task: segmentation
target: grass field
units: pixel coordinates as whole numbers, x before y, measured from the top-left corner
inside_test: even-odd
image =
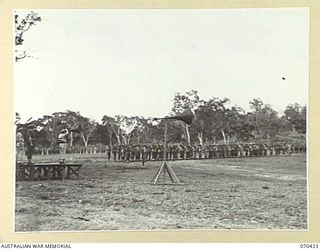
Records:
[[[179,178],[183,185],[150,185],[150,181],[160,166],[161,162],[147,162],[143,168],[140,163],[121,163],[104,161],[102,155],[78,156],[67,156],[66,160],[83,163],[80,173],[80,179],[57,181],[22,181],[16,183],[15,231],[63,231],[94,230],[145,230],[218,229],[264,229],[303,230],[307,229],[307,195],[306,154],[298,154],[290,156],[265,157],[178,161],[169,162]],[[36,156],[34,162],[58,161],[59,156]],[[169,184],[168,175],[165,183]]]

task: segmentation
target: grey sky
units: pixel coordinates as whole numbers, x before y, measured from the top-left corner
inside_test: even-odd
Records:
[[[176,10],[37,10],[43,21],[30,29],[24,37],[26,46],[34,58],[25,59],[15,64],[14,85],[15,110],[25,117],[37,117],[57,111],[72,110],[100,121],[103,115],[121,114],[126,115],[160,116],[165,115],[170,111],[175,92],[184,92],[196,88],[203,99],[214,97],[231,99],[232,103],[248,110],[250,100],[259,97],[279,112],[284,111],[286,104],[298,102],[303,105],[307,103],[308,80],[309,8],[288,8],[283,9]]]

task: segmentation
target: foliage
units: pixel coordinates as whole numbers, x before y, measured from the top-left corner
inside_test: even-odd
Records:
[[[291,104],[287,106],[285,112],[284,111],[285,116],[284,117],[288,122],[288,126],[292,131],[296,131],[300,133],[306,133],[306,108],[305,106],[303,107],[296,103],[295,104]]]
[[[15,60],[18,61],[27,57],[31,57],[28,55],[27,50],[23,47],[24,41],[24,35],[31,27],[35,25],[39,22],[41,21],[41,17],[36,13],[31,11],[31,12],[26,15],[26,16],[22,18],[17,14],[15,14]]]

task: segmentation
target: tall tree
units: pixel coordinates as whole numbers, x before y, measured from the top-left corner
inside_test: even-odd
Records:
[[[80,134],[84,144],[85,148],[85,152],[88,153],[88,147],[89,141],[93,134],[96,128],[97,124],[94,120],[86,117],[80,116],[79,115],[80,126],[81,126],[80,130]]]
[[[144,124],[144,129],[142,133],[142,141],[146,143],[151,143],[160,142],[163,138],[163,134],[164,130],[163,125],[165,125],[161,123],[161,120],[155,120],[152,118],[147,118],[143,124]]]
[[[285,111],[284,114],[285,119],[289,122],[290,129],[295,132],[297,132],[305,134],[306,132],[306,106],[302,106],[297,103],[293,103],[295,104],[290,104],[287,106]]]
[[[117,144],[120,145],[121,143],[121,137],[120,120],[120,116],[116,116],[115,118],[105,115],[102,119],[102,124],[107,127],[109,134],[109,145],[112,146],[112,136],[113,134],[116,136],[117,140]]]
[[[249,102],[250,106],[250,107],[253,111],[253,114],[255,118],[254,121],[254,126],[256,131],[261,138],[261,134],[260,125],[262,121],[260,118],[261,116],[261,111],[264,104],[259,98],[256,98]]]
[[[259,99],[253,99],[250,103],[251,108],[253,111],[254,121],[254,125],[257,137],[260,139],[269,139],[277,133],[280,128],[280,121],[277,112],[271,108],[271,106],[267,104],[265,104]]]
[[[66,126],[70,131],[69,136],[69,144],[71,148],[73,147],[74,143],[75,140],[79,138],[76,137],[80,137],[80,132],[81,120],[80,118],[81,116],[79,112],[72,111],[70,110],[65,111],[64,122]],[[72,132],[76,130],[79,131],[76,133]]]
[[[50,149],[54,149],[55,148],[57,144],[57,140],[59,132],[63,127],[64,129],[66,125],[65,118],[65,113],[63,112],[56,112],[51,115],[45,115],[41,118],[39,120],[43,123],[43,127],[44,133],[43,131],[43,136],[46,136],[46,140],[48,140]],[[49,150],[49,148],[46,149]]]
[[[188,108],[192,109],[190,110],[195,110],[201,103],[201,101],[197,91],[196,90],[192,90],[183,94],[179,93],[176,93],[176,94],[173,101],[172,115],[176,115],[180,114]],[[187,142],[189,145],[191,142],[190,134],[189,125],[185,124],[182,124],[184,125],[186,134]]]
[[[196,118],[193,127],[197,132],[197,136],[200,144],[202,144],[204,139],[204,134],[206,138],[211,138],[214,142],[220,134],[226,144],[227,139],[225,132],[226,125],[228,121],[226,115],[227,109],[224,105],[230,101],[226,98],[222,99],[216,98],[214,97],[207,101],[202,101],[201,104],[195,111]]]
[[[227,133],[226,140],[229,144],[231,139],[234,142],[239,139],[239,131],[242,127],[244,123],[244,115],[243,117],[244,110],[236,106],[233,106],[233,107],[225,109],[224,125],[224,131]]]
[[[135,119],[137,120],[137,124],[134,128],[131,134],[132,140],[131,138],[131,142],[133,142],[137,144],[145,143],[149,140],[148,135],[149,137],[149,126],[147,119],[141,116],[136,116]]]
[[[142,125],[138,117],[133,117],[121,116],[119,117],[121,133],[124,145],[125,144],[129,144],[130,142],[131,136],[134,130],[137,129],[142,128]]]

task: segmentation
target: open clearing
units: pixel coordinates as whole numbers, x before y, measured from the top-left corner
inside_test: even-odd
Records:
[[[306,154],[300,154],[288,156],[276,156],[252,158],[239,158],[177,161],[169,162],[183,185],[149,185],[150,181],[160,166],[162,162],[147,162],[143,168],[139,162],[131,163],[109,162],[103,159],[102,154],[83,156],[66,156],[67,161],[79,162],[83,163],[80,173],[80,179],[43,181],[22,181],[16,183],[15,231],[65,231],[110,230],[145,230],[218,229],[274,229],[307,230],[307,195]],[[35,156],[34,161],[39,162],[58,161],[59,156]],[[166,181],[169,184],[168,175]]]

